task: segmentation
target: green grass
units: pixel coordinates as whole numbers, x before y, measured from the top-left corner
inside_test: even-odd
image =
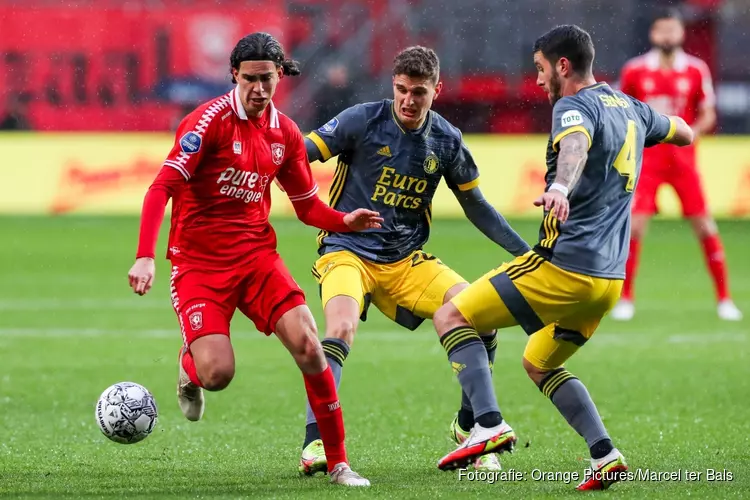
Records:
[[[173,395],[180,335],[169,303],[167,262],[159,260],[156,286],[146,298],[128,292],[126,276],[135,248],[136,218],[65,218],[0,218],[0,354],[0,496],[196,497],[379,497],[384,498],[480,496],[512,494],[518,497],[578,497],[571,483],[532,480],[532,470],[580,472],[586,467],[587,447],[525,376],[520,362],[526,336],[517,327],[500,333],[494,381],[504,415],[517,431],[521,446],[515,454],[503,457],[504,468],[524,472],[526,481],[489,483],[458,481],[457,474],[437,471],[436,460],[452,448],[446,431],[459,402],[459,388],[430,324],[414,332],[400,330],[375,311],[361,328],[345,369],[340,394],[346,419],[350,457],[355,468],[370,478],[374,486],[368,492],[329,487],[326,478],[300,479],[296,473],[304,422],[304,392],[301,377],[279,342],[256,332],[238,312],[232,327],[237,356],[237,377],[225,392],[208,395],[204,421],[192,424],[183,419]],[[624,325],[605,320],[593,340],[567,366],[587,384],[618,447],[624,452],[633,470],[703,472],[700,482],[636,481],[617,485],[606,496],[635,498],[750,497],[749,343],[748,322],[724,323],[716,318],[713,294],[697,243],[684,223],[655,223],[643,248],[636,319]],[[125,447],[108,441],[99,433],[93,418],[94,401],[106,386],[125,379],[142,383],[154,393],[161,412],[156,432],[142,443]],[[465,222],[438,220],[428,249],[471,280],[508,257]],[[314,231],[294,221],[276,221],[281,253],[303,287],[318,321],[322,318],[315,284],[308,271],[315,257]],[[750,223],[721,222],[736,303],[750,314]],[[733,481],[706,482],[706,469],[730,470]],[[517,228],[528,240],[534,240],[537,222],[518,222]]]

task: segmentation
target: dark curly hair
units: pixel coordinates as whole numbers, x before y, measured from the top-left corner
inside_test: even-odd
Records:
[[[398,53],[394,59],[393,76],[401,75],[405,75],[412,78],[421,78],[428,79],[437,85],[439,78],[440,66],[438,57],[434,50],[421,46],[411,46]]]
[[[300,75],[300,65],[298,61],[286,59],[283,48],[276,38],[269,33],[261,32],[257,32],[245,36],[235,46],[230,56],[230,64],[232,69],[239,70],[240,64],[244,61],[272,61],[276,66],[283,68],[284,75],[295,76]],[[236,79],[233,77],[231,82],[236,83]]]
[[[595,51],[591,37],[586,31],[575,25],[562,25],[554,28],[537,39],[533,47],[533,53],[541,51],[542,55],[554,66],[563,56],[570,61],[573,71],[581,76],[591,74]]]

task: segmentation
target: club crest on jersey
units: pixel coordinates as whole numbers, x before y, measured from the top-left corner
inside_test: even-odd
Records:
[[[233,144],[233,152],[238,155],[242,153],[242,145],[240,141],[234,141]]]
[[[187,154],[192,154],[197,153],[200,149],[202,141],[201,137],[198,133],[191,131],[182,136],[179,142],[180,147],[182,151]]]
[[[277,165],[281,165],[283,161],[284,152],[285,150],[285,146],[281,144],[277,143],[272,143],[271,145],[272,161]]]
[[[566,127],[583,124],[584,122],[583,118],[580,112],[576,110],[569,110],[564,113],[561,118],[561,127]]]
[[[423,168],[426,173],[431,174],[437,172],[439,165],[439,160],[437,156],[432,152],[426,157],[423,163]]]
[[[189,317],[189,321],[191,328],[195,331],[200,330],[203,326],[203,320],[201,311],[197,311],[192,313]]]
[[[339,125],[339,121],[337,118],[333,118],[328,122],[318,129],[318,131],[324,134],[332,134],[338,126]]]

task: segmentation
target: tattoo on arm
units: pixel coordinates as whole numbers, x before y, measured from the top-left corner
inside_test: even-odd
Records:
[[[555,182],[567,186],[571,191],[579,179],[587,160],[588,142],[586,135],[580,132],[575,132],[566,136],[561,140],[560,145],[557,163],[557,168]]]

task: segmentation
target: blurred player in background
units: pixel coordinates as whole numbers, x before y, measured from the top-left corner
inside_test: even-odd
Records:
[[[469,437],[458,449],[442,458],[437,465],[444,470],[463,467],[477,456],[499,450],[511,450],[516,437],[499,410],[481,338],[476,332],[519,325],[530,335],[522,360],[529,377],[576,431],[586,440],[591,456],[591,466],[578,490],[605,489],[628,469],[622,454],[614,447],[586,387],[562,365],[591,338],[601,319],[618,300],[624,280],[633,192],[640,169],[644,147],[661,141],[685,146],[692,141],[692,131],[680,117],[668,117],[594,79],[592,71],[594,48],[590,35],[576,26],[559,26],[539,38],[534,45],[534,60],[538,73],[537,84],[544,89],[553,105],[552,129],[547,150],[546,192],[534,202],[545,209],[537,246],[528,253],[490,272],[462,291],[434,315],[434,324],[464,392],[470,395],[476,423]]]
[[[302,222],[329,231],[345,232],[380,227],[378,214],[364,209],[343,214],[328,207],[319,198],[307,159],[303,137],[293,121],[275,109],[272,98],[281,77],[300,74],[297,61],[286,60],[280,43],[268,33],[254,33],[239,40],[230,57],[232,78],[237,85],[231,92],[200,106],[181,122],[173,148],[144,200],[137,259],[129,274],[130,286],[141,296],[151,288],[155,270],[154,259],[156,241],[168,199],[174,200],[167,256],[172,262],[170,287],[173,305],[179,320],[184,342],[179,361],[178,402],[187,419],[198,421],[204,412],[203,388],[214,392],[226,388],[235,374],[235,361],[229,334],[230,321],[236,308],[253,321],[257,329],[267,335],[275,333],[294,358],[303,374],[307,394],[320,426],[326,453],[334,457],[328,468],[333,483],[366,487],[370,483],[349,468],[344,442],[344,424],[333,375],[325,360],[314,321],[303,294],[276,251],[276,237],[268,219],[271,201],[269,183],[278,177]]]
[[[326,321],[326,334],[322,344],[338,383],[360,319],[364,321],[371,302],[398,325],[414,330],[446,301],[468,285],[464,279],[434,256],[422,251],[429,235],[432,218],[432,199],[441,180],[445,179],[471,222],[490,239],[515,256],[523,254],[530,248],[484,198],[479,188],[479,172],[471,154],[463,142],[461,132],[429,108],[441,91],[439,59],[433,50],[417,46],[401,51],[394,60],[393,79],[394,98],[351,106],[306,137],[308,159],[325,161],[338,155],[338,162],[330,195],[330,206],[344,211],[361,205],[383,214],[385,221],[382,228],[354,234],[323,230],[318,238],[320,257],[313,267],[313,274],[319,282]],[[326,460],[315,416],[308,405],[306,434],[300,465],[300,472],[311,474],[326,468]],[[461,408],[451,425],[451,436],[460,444],[475,422],[468,397],[463,393]],[[481,339],[488,369],[494,360],[497,339],[494,332],[486,330]],[[494,454],[479,458],[474,467],[481,470],[499,470],[501,465]]]
[[[634,287],[642,238],[645,234],[649,220],[657,211],[656,195],[663,182],[672,185],[681,202],[684,217],[688,218],[702,247],[706,263],[713,281],[718,302],[717,315],[724,320],[741,320],[742,314],[730,298],[724,250],[715,221],[709,214],[697,166],[696,145],[680,149],[672,145],[661,145],[644,152],[643,169],[635,196],[629,254],[626,270],[626,279],[621,300],[612,311],[612,318],[620,320],[630,320],[634,315]],[[701,60],[685,53],[682,48],[685,33],[682,19],[676,11],[669,10],[655,18],[650,30],[651,51],[628,62],[622,71],[620,87],[623,92],[645,102],[661,113],[679,116],[692,126],[697,137],[708,133],[716,123],[715,99],[711,77],[707,65]]]

